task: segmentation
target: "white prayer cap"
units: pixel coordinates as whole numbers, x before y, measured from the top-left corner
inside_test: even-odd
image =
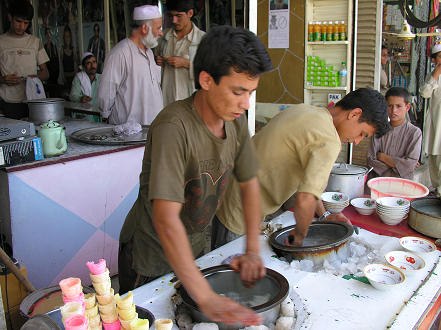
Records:
[[[142,20],[146,20],[158,18],[161,18],[162,16],[159,10],[159,6],[149,5],[142,5],[144,6],[135,7],[133,13],[133,20],[137,21]]]
[[[431,50],[432,55],[436,53],[441,52],[441,43],[439,43],[435,44],[432,48],[432,52]]]
[[[83,62],[86,57],[90,56],[94,56],[94,54],[90,52],[84,52],[81,59],[81,62]]]

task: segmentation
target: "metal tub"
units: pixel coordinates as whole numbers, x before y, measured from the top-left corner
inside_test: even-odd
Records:
[[[253,288],[246,288],[243,284],[240,278],[240,274],[235,272],[227,265],[222,265],[205,269],[201,271],[215,292],[219,294],[228,296],[230,293],[234,293],[239,297],[238,302],[252,309],[262,317],[265,325],[274,324],[279,315],[280,307],[281,302],[287,297],[289,289],[289,284],[285,277],[273,270],[266,268],[266,277],[256,282]],[[199,322],[213,322],[201,312],[200,313],[198,306],[187,292],[183,286],[180,286],[179,292],[185,304],[189,309],[194,321]],[[229,325],[222,323],[217,323],[220,329],[240,329],[246,326],[241,324]],[[265,295],[270,297],[264,302],[254,306],[253,303],[257,297]]]

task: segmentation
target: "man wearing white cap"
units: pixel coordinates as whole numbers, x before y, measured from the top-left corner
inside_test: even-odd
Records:
[[[166,4],[167,12],[172,21],[173,27],[165,31],[163,37],[159,38],[158,42],[158,46],[155,51],[157,55],[155,58],[158,65],[162,66],[162,78],[161,83],[163,95],[164,106],[178,100],[184,99],[190,96],[195,90],[193,71],[193,61],[199,44],[205,33],[196,27],[191,21],[194,11],[193,0],[167,0]]]
[[[109,123],[117,125],[123,124],[129,121],[134,121],[144,125],[150,124],[163,107],[162,94],[160,86],[161,73],[160,68],[155,62],[152,50],[157,44],[157,39],[162,33],[162,19],[158,6],[145,5],[134,8],[133,17],[134,24],[130,37],[119,42],[111,51],[105,60],[103,72],[98,92],[98,102],[103,117],[109,119]]]
[[[432,49],[431,53],[432,61],[436,66],[435,68],[427,77],[424,84],[420,88],[420,93],[423,98],[431,98],[430,104],[430,108],[425,119],[423,138],[424,151],[427,153],[429,160],[429,168],[432,187],[435,189],[435,193],[439,195],[441,192],[441,87],[441,44],[436,44]]]
[[[70,99],[74,102],[89,103],[93,105],[98,105],[98,89],[100,82],[101,78],[101,74],[97,73],[97,60],[95,56],[90,52],[85,52],[82,57],[81,62],[83,71],[78,72],[74,78],[72,84],[70,95]]]

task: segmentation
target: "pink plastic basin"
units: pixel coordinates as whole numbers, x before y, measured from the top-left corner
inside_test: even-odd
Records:
[[[427,187],[417,182],[411,180],[399,178],[391,177],[377,177],[369,180],[367,184],[371,191],[371,198],[376,200],[377,198],[384,197],[398,197],[406,199],[410,201],[414,199],[420,198],[424,197],[428,195],[429,191]]]

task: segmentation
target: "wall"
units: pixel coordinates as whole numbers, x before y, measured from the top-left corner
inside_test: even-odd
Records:
[[[261,77],[256,97],[258,102],[274,103],[295,104],[303,102],[304,72],[304,58],[305,8],[303,0],[290,0],[290,47],[287,49],[268,49],[273,65],[274,69]],[[268,31],[269,1],[260,0],[258,3],[258,30],[257,34],[261,41],[268,47]]]

